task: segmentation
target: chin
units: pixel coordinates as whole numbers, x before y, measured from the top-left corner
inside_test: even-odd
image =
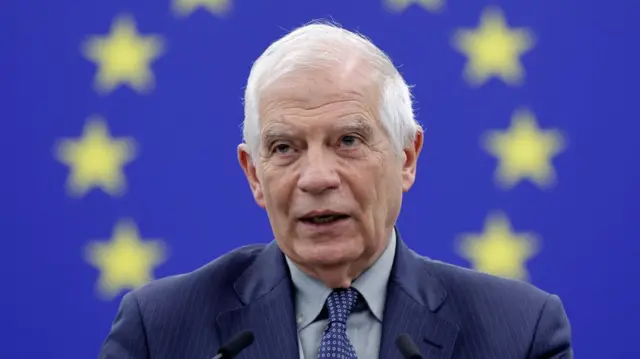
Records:
[[[354,241],[336,243],[334,242],[312,243],[305,243],[298,246],[294,247],[294,251],[299,259],[306,265],[329,266],[335,266],[356,261],[363,254],[363,247]]]

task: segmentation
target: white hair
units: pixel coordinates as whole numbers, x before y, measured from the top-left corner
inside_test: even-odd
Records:
[[[345,49],[354,50],[373,67],[379,86],[381,96],[380,100],[379,117],[394,149],[400,154],[404,147],[412,146],[417,132],[422,128],[415,119],[410,88],[387,55],[364,36],[341,28],[336,24],[316,21],[296,29],[270,45],[252,66],[245,91],[244,108],[243,137],[254,162],[260,147],[260,129],[259,104],[260,92],[273,82],[294,70],[323,67],[339,64],[343,64],[353,56],[353,52],[346,54]]]

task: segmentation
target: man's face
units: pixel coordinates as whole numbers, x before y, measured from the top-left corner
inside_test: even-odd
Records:
[[[255,199],[260,206],[266,208],[276,240],[283,252],[295,262],[310,269],[344,267],[349,272],[351,266],[367,267],[386,247],[401,206],[402,192],[408,190],[413,183],[417,156],[422,142],[421,133],[414,148],[410,148],[399,154],[394,152],[389,138],[381,125],[379,117],[379,90],[371,78],[369,70],[361,66],[355,69],[311,70],[296,73],[280,79],[263,91],[260,101],[260,151],[254,167],[244,145],[239,146],[239,158],[251,185]]]

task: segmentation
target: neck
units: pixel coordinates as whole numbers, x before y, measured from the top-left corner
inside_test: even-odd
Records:
[[[354,263],[355,264],[319,268],[319,267],[310,268],[304,266],[300,267],[306,274],[321,281],[325,286],[332,289],[345,288],[351,287],[353,281],[368,268]]]
[[[328,266],[309,266],[302,263],[296,263],[300,270],[306,274],[322,282],[328,288],[334,289],[351,287],[352,283],[356,279],[377,261],[382,255],[389,244],[388,243],[372,255],[368,255],[354,262],[344,263]]]

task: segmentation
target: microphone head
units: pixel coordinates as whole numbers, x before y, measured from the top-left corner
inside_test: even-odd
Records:
[[[229,359],[233,358],[240,353],[240,352],[253,343],[254,339],[254,333],[249,330],[245,330],[234,337],[234,338],[224,345],[218,350],[218,354],[222,354],[222,358]]]
[[[405,359],[421,359],[423,358],[417,346],[408,334],[403,333],[398,336],[396,340],[396,345],[399,350],[402,354]]]

